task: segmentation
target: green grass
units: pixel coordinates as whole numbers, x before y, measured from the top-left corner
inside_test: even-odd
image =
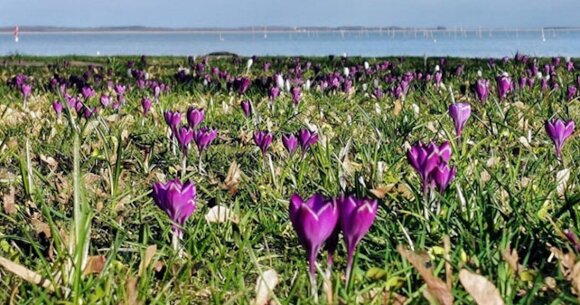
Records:
[[[557,259],[549,259],[551,247],[574,252],[561,230],[579,231],[578,220],[580,142],[573,136],[564,146],[562,163],[558,163],[543,124],[551,116],[579,120],[580,114],[579,100],[566,101],[565,86],[576,82],[576,74],[558,69],[561,90],[542,92],[538,87],[511,95],[507,100],[497,101],[493,84],[491,99],[481,105],[465,87],[474,82],[478,68],[491,81],[502,70],[516,77],[524,71],[522,65],[510,64],[489,68],[486,60],[448,58],[448,67],[465,64],[465,75],[445,78],[444,85],[453,88],[455,99],[469,102],[474,109],[458,145],[454,142],[452,162],[458,169],[457,176],[443,196],[441,213],[424,220],[420,180],[406,160],[406,143],[433,140],[440,142],[454,138],[454,128],[446,109],[452,101],[449,91],[429,86],[414,86],[403,102],[400,114],[393,113],[395,101],[390,95],[378,101],[355,82],[356,95],[306,91],[295,115],[288,93],[277,100],[273,111],[268,108],[265,93],[254,86],[243,96],[217,87],[204,87],[199,81],[185,84],[174,83],[173,76],[179,66],[188,66],[185,58],[151,57],[143,67],[153,78],[172,83],[171,93],[163,95],[146,118],[141,113],[140,98],[151,92],[137,89],[127,92],[127,103],[118,114],[108,107],[91,120],[56,118],[50,103],[61,96],[44,88],[52,75],[82,75],[86,66],[63,66],[66,59],[103,64],[98,73],[114,72],[104,79],[136,85],[126,74],[126,61],[140,58],[45,58],[19,57],[3,59],[11,61],[39,62],[43,65],[1,66],[0,71],[0,193],[7,194],[14,187],[16,213],[0,209],[0,255],[39,273],[57,287],[55,292],[27,282],[0,267],[0,301],[12,304],[109,304],[131,304],[133,282],[137,299],[144,304],[249,304],[254,297],[254,286],[261,271],[272,268],[281,276],[274,292],[280,304],[311,304],[306,256],[288,219],[288,200],[294,191],[306,197],[317,191],[332,197],[341,193],[340,181],[344,176],[348,191],[372,197],[370,190],[384,184],[396,186],[381,200],[375,224],[359,246],[350,289],[344,288],[345,248],[340,244],[332,278],[335,298],[344,303],[384,304],[385,295],[396,294],[406,296],[408,304],[426,304],[421,292],[426,288],[415,269],[396,252],[398,244],[429,252],[436,275],[445,278],[443,240],[446,235],[451,239],[450,263],[455,276],[452,291],[458,305],[474,303],[456,277],[463,267],[482,275],[495,284],[506,304],[573,304],[579,302]],[[205,126],[218,127],[219,137],[203,156],[206,173],[199,173],[196,149],[190,149],[186,177],[194,181],[198,191],[198,209],[184,227],[185,258],[181,258],[171,249],[171,222],[150,197],[152,182],[180,175],[180,155],[171,151],[162,112],[168,109],[185,111],[190,104],[206,108]],[[317,126],[322,139],[301,161],[299,153],[289,158],[281,145],[281,135],[307,126],[307,122]],[[276,135],[271,150],[275,177],[250,138],[254,129],[269,129]],[[26,111],[22,109],[21,95],[4,84],[17,72],[33,76],[34,90]],[[105,256],[105,267],[97,274],[82,275],[83,242],[70,242],[75,235],[81,240],[85,235],[88,256]],[[208,223],[203,216],[214,205],[229,206],[240,218],[239,223]],[[233,197],[221,185],[233,160],[238,163],[243,174],[238,193]],[[290,58],[259,58],[249,73],[252,77],[265,76],[260,64],[272,60],[271,72],[287,68],[294,60]],[[434,67],[439,59],[407,58],[397,66],[397,72]],[[235,74],[245,74],[245,60],[210,59],[210,63]],[[526,272],[517,275],[501,257],[508,245],[515,249]],[[301,62],[321,63],[323,71],[342,70],[341,59],[303,58]],[[566,197],[558,197],[556,171],[571,168]],[[260,118],[255,122],[244,117],[238,103],[245,98],[251,99]],[[155,264],[140,272],[139,265],[148,246],[156,244]],[[340,152],[351,141],[347,164],[341,163]],[[380,59],[349,58],[350,64],[368,61],[372,64]],[[518,139],[531,134],[531,147],[525,147]],[[556,289],[546,288],[546,278],[554,278]],[[321,252],[317,260],[325,269],[326,254]],[[57,163],[56,167],[41,160],[51,156]],[[106,81],[94,87],[99,92],[106,89]],[[325,301],[319,274],[321,303]],[[304,71],[304,77],[314,77],[313,71]],[[549,59],[539,59],[541,68]]]

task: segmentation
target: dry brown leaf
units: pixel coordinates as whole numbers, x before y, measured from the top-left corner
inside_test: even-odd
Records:
[[[402,109],[402,104],[400,100],[396,100],[394,104],[394,108],[393,113],[395,116],[398,116]]]
[[[227,175],[222,186],[222,188],[228,190],[228,193],[232,196],[236,194],[237,193],[242,176],[242,173],[239,166],[235,160],[233,160],[229,168]]]
[[[100,255],[102,256],[89,256],[87,260],[87,263],[83,271],[83,275],[93,274],[97,274],[101,273],[105,266],[106,260],[105,256]]]
[[[554,247],[551,247],[550,250],[553,256],[554,255],[560,262],[561,270],[564,276],[569,276],[571,273],[575,265],[576,256],[573,252],[565,253],[564,253],[560,250]]]
[[[569,277],[570,282],[572,283],[573,291],[578,297],[580,300],[580,262],[579,262],[575,264]]]
[[[257,305],[266,305],[270,299],[273,290],[279,281],[279,277],[276,271],[272,269],[268,269],[261,274],[258,278],[256,284],[255,292],[256,294],[256,298],[252,304]]]
[[[8,271],[28,282],[37,285],[39,285],[51,291],[55,291],[55,288],[51,282],[43,277],[37,273],[19,264],[13,262],[3,257],[0,257],[0,265]]]
[[[383,199],[387,194],[392,192],[395,186],[395,184],[386,184],[388,185],[381,184],[375,188],[370,190],[371,193],[379,199]]]
[[[37,234],[43,234],[47,237],[45,238],[49,238],[52,236],[51,233],[50,226],[42,221],[41,219],[40,221],[40,215],[34,215],[34,216],[31,220],[32,225],[34,229]]]
[[[9,191],[6,195],[5,193],[2,198],[3,202],[3,206],[4,210],[7,215],[12,215],[16,214],[17,210],[17,206],[15,204],[15,188],[12,186],[10,186]]]
[[[462,269],[459,274],[459,280],[466,290],[473,298],[478,305],[503,305],[504,303],[501,297],[497,288],[483,276],[473,273],[465,269]]]
[[[140,276],[145,273],[147,269],[151,263],[155,254],[157,250],[157,246],[155,245],[149,245],[146,250],[143,258],[140,263],[139,271],[138,276]]]
[[[453,305],[453,296],[450,290],[444,281],[433,275],[433,271],[431,267],[426,267],[425,264],[428,260],[425,256],[422,256],[410,251],[399,245],[397,249],[401,256],[408,260],[418,272],[423,280],[426,284],[427,288],[424,292],[424,296],[428,299],[431,297],[437,301],[440,305]]]
[[[47,164],[50,170],[52,171],[56,170],[58,166],[58,162],[52,157],[48,157],[42,154],[40,154],[40,160]]]
[[[136,305],[140,304],[138,301],[137,280],[135,277],[131,276],[130,275],[127,279],[126,284],[126,296],[125,305]]]
[[[517,252],[514,248],[513,251],[508,244],[503,255],[503,258],[510,267],[516,274],[519,273],[520,269],[519,264],[519,257]]]

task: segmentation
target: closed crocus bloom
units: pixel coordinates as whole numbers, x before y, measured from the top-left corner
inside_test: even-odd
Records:
[[[295,194],[290,198],[289,215],[290,221],[298,236],[300,242],[307,252],[309,261],[309,268],[313,295],[317,300],[316,285],[316,257],[321,247],[334,231],[339,217],[338,209],[336,203],[332,200],[328,200],[319,194],[314,194],[306,203],[299,195]]]
[[[359,243],[369,230],[373,223],[377,213],[377,200],[366,198],[357,198],[352,195],[344,197],[342,195],[337,201],[339,212],[339,220],[340,228],[342,229],[347,251],[347,282],[350,277],[354,254]]]
[[[545,127],[547,133],[555,145],[557,158],[558,157],[559,159],[561,155],[561,151],[565,141],[574,133],[575,126],[575,122],[571,120],[566,122],[560,119],[554,119],[546,122]]]
[[[251,85],[251,81],[250,79],[246,77],[242,77],[240,81],[239,92],[240,94],[244,94],[250,87]]]
[[[21,88],[21,92],[23,97],[23,99],[27,99],[30,95],[32,90],[32,86],[28,84],[23,84]]]
[[[181,115],[179,112],[165,111],[164,114],[164,118],[167,125],[173,130],[175,130],[177,128],[181,121]]]
[[[576,95],[577,91],[577,87],[576,87],[573,85],[569,85],[567,89],[567,96],[568,100],[572,100]]]
[[[243,112],[246,117],[250,117],[252,114],[252,105],[250,101],[248,100],[244,100],[243,102],[242,100],[241,107]]]
[[[448,164],[440,164],[432,171],[431,176],[433,181],[438,190],[442,194],[454,178],[456,173],[456,167],[449,168]]]
[[[457,137],[461,137],[462,130],[466,122],[469,118],[471,114],[471,108],[470,104],[466,103],[455,103],[449,106],[449,113],[454,122]]]
[[[278,87],[271,87],[268,92],[268,96],[270,100],[270,101],[274,101],[279,96],[280,92],[280,88]]]
[[[144,116],[145,115],[147,115],[151,109],[152,103],[151,99],[147,98],[148,97],[143,97],[141,101],[142,108]]]
[[[294,151],[297,149],[298,145],[298,139],[293,134],[289,134],[287,135],[283,135],[282,137],[282,141],[284,146],[290,155],[293,155]]]
[[[570,61],[567,61],[566,66],[567,71],[569,72],[573,71],[575,67],[574,66],[574,62],[572,60],[568,60]]]
[[[63,108],[63,106],[61,102],[57,100],[55,100],[54,102],[53,100],[52,106],[54,110],[58,117],[59,116],[60,116],[62,112]]]
[[[301,100],[301,88],[299,87],[293,87],[291,90],[292,102],[293,100],[294,105],[298,105]]]
[[[430,173],[441,163],[447,163],[451,156],[451,148],[448,142],[446,142],[439,146],[433,142],[426,145],[420,142],[414,144],[407,153],[407,158],[412,167],[418,172],[422,179],[423,185],[423,191],[426,192],[430,181]]]
[[[167,214],[173,223],[173,234],[182,239],[182,228],[187,220],[196,209],[196,188],[194,184],[189,181],[182,184],[178,179],[170,180],[166,183],[156,182],[153,186],[153,198],[157,206]]]
[[[204,120],[205,116],[205,112],[202,108],[189,107],[187,111],[187,115],[186,116],[188,123],[191,128],[195,128]]]
[[[110,103],[110,97],[107,95],[101,95],[100,100],[100,102],[103,107],[107,107]]]
[[[217,136],[217,129],[207,128],[208,127],[204,127],[194,132],[194,136],[193,138],[200,153],[205,150],[210,146]]]
[[[189,144],[193,139],[194,134],[193,130],[190,127],[184,126],[174,131],[174,134],[181,148],[184,155],[187,151]]]
[[[89,99],[93,97],[95,95],[95,91],[90,87],[88,86],[86,86],[82,88],[81,91],[82,94],[85,99]]]
[[[500,100],[506,98],[508,93],[512,91],[512,81],[508,74],[504,73],[496,79],[497,83],[498,96]]]
[[[272,142],[273,138],[273,135],[268,131],[258,131],[254,132],[253,137],[255,144],[259,147],[262,152],[263,155],[266,155],[267,151],[267,150]]]
[[[317,143],[318,139],[318,135],[317,133],[304,128],[299,131],[299,133],[298,140],[300,144],[303,154],[305,154],[311,146]]]

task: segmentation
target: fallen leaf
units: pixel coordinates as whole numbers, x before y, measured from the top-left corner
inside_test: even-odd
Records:
[[[574,265],[574,267],[569,278],[570,282],[572,283],[573,291],[578,297],[579,300],[580,298],[580,262],[579,262]]]
[[[266,305],[271,298],[272,292],[279,281],[279,277],[276,271],[272,269],[268,269],[261,274],[258,278],[256,283],[255,294],[256,292],[256,297],[252,304],[257,305]]]
[[[8,271],[28,282],[37,285],[39,285],[51,291],[55,291],[55,287],[53,285],[49,280],[44,278],[37,273],[19,264],[13,262],[3,257],[0,257],[0,265]]]
[[[381,184],[375,188],[370,190],[371,193],[379,199],[383,199],[387,194],[392,192],[395,186],[395,184],[386,184],[388,185]]]
[[[519,257],[517,252],[515,249],[511,250],[509,245],[508,245],[503,255],[503,258],[510,267],[516,274],[519,273],[520,269],[519,264]]]
[[[106,260],[105,256],[99,255],[101,256],[90,256],[88,257],[86,265],[83,271],[83,275],[93,274],[97,274],[101,273],[105,266]]]
[[[138,276],[140,276],[145,273],[147,269],[151,263],[155,254],[156,254],[157,250],[157,246],[155,245],[149,245],[145,251],[143,258],[140,263],[139,271]]]
[[[230,221],[237,224],[239,222],[239,218],[233,211],[228,208],[224,206],[219,206],[219,205],[211,208],[205,216],[206,221],[210,223],[223,223],[229,221]]]
[[[237,192],[241,181],[242,173],[239,166],[235,160],[233,160],[228,170],[228,172],[223,184],[222,188],[226,189],[230,195],[231,196],[235,195]]]
[[[129,276],[126,281],[126,294],[125,305],[139,305],[138,298],[137,284],[137,280],[134,276]]]
[[[426,284],[427,288],[424,292],[424,296],[428,299],[434,298],[440,305],[453,305],[453,296],[450,290],[444,281],[433,275],[433,271],[431,267],[426,267],[424,263],[428,262],[428,258],[424,256],[419,255],[398,245],[397,250],[401,256],[408,260],[418,272],[423,280]]]
[[[58,162],[52,157],[48,157],[42,154],[40,154],[40,160],[47,164],[51,171],[52,171],[56,170],[58,166]]]
[[[478,305],[503,305],[504,303],[501,297],[497,288],[483,276],[473,273],[465,269],[462,269],[459,274],[459,280],[466,290],[473,298]]]
[[[394,108],[393,113],[395,116],[398,116],[402,109],[402,104],[400,100],[396,100],[394,104]]]
[[[10,186],[9,191],[6,195],[5,193],[2,198],[3,202],[3,206],[4,210],[7,215],[12,215],[16,214],[17,210],[17,206],[15,204],[15,188],[12,186]]]

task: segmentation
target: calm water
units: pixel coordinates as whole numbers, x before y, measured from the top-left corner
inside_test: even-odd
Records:
[[[535,31],[510,31],[426,32],[422,31],[394,32],[314,32],[266,33],[259,31],[252,33],[92,33],[21,33],[19,43],[15,43],[12,34],[0,34],[0,55],[18,54],[37,55],[67,55],[71,54],[94,55],[200,55],[220,51],[227,51],[243,55],[317,55],[342,54],[368,56],[406,55],[425,56],[502,57],[506,55],[511,56],[517,51],[530,55],[543,56],[563,56],[580,57],[580,31],[568,30],[557,31],[545,30],[543,37],[541,30]]]

